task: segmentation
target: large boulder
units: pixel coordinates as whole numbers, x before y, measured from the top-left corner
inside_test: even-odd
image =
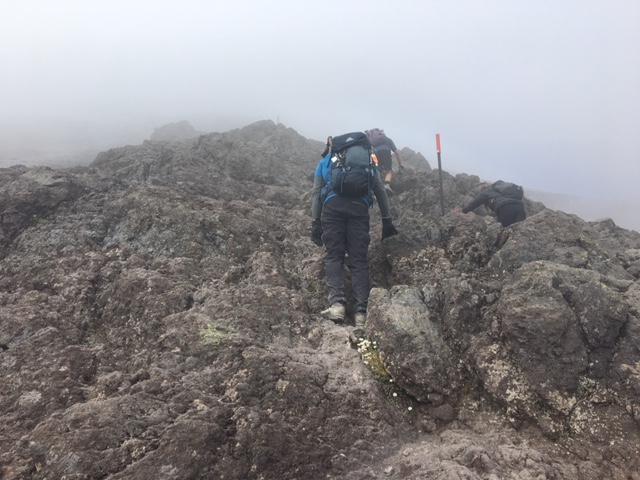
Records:
[[[153,133],[151,134],[150,139],[154,141],[174,142],[178,142],[199,136],[201,134],[195,130],[188,121],[184,120],[179,122],[168,124],[155,129]]]

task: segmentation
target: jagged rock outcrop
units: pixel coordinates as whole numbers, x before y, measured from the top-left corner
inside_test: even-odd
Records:
[[[0,204],[2,208],[0,219],[0,257],[4,256],[6,250],[14,239],[25,229],[54,214],[59,206],[64,202],[71,202],[86,192],[82,183],[74,175],[62,170],[56,170],[46,167],[35,167],[29,168],[19,165],[7,169],[3,169],[0,178]]]
[[[154,141],[175,142],[179,142],[199,136],[201,133],[195,130],[191,124],[188,121],[184,120],[179,122],[168,124],[155,129],[151,135],[150,140]]]
[[[449,211],[465,202],[481,184],[476,176],[443,174],[446,213],[441,213],[438,170],[414,168],[409,154],[406,169],[396,173],[391,209],[400,234],[381,242],[378,209],[372,209],[371,296],[366,338],[354,350],[346,341],[352,325],[335,325],[317,315],[325,305],[322,251],[309,241],[311,179],[324,144],[301,137],[292,129],[266,121],[223,133],[211,133],[178,142],[147,142],[104,152],[88,167],[59,170],[19,167],[0,170],[0,375],[0,465],[3,479],[131,479],[472,478],[638,479],[640,387],[640,234],[618,228],[612,221],[588,222],[526,199],[529,219],[504,230],[484,208],[465,215]]]

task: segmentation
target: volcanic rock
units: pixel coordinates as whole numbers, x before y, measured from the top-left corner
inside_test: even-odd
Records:
[[[354,325],[350,307],[346,326],[322,319],[318,312],[327,305],[321,250],[310,241],[310,196],[314,170],[325,145],[284,126],[265,121],[222,133],[209,133],[173,141],[151,141],[102,152],[90,166],[62,169],[16,167],[0,169],[0,375],[0,465],[3,479],[422,479],[469,478],[640,479],[640,234],[617,227],[610,219],[591,223],[524,198],[529,218],[504,230],[485,207],[465,215],[451,210],[469,200],[482,184],[477,176],[442,174],[446,210],[441,214],[439,171],[416,167],[407,153],[407,167],[394,176],[392,214],[399,234],[382,242],[378,207],[371,209],[372,239],[369,255],[372,288],[365,338],[353,349],[347,339]]]

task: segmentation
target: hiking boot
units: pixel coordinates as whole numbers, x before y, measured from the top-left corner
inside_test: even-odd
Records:
[[[355,325],[357,329],[359,327],[364,328],[366,320],[366,313],[364,312],[357,312],[355,315]]]
[[[366,337],[365,335],[365,331],[363,327],[356,326],[351,332],[349,335],[349,343],[350,343],[352,347],[357,348],[358,344],[363,341]]]
[[[333,303],[328,309],[321,311],[321,317],[331,320],[335,322],[340,322],[344,321],[345,313],[345,305],[340,303]]]

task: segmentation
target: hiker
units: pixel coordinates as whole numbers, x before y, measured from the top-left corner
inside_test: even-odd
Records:
[[[344,321],[346,306],[344,260],[347,254],[351,274],[356,328],[352,334],[363,335],[370,289],[368,263],[368,249],[370,242],[370,223],[369,210],[373,204],[373,194],[376,198],[382,217],[382,240],[398,233],[392,221],[389,202],[378,171],[372,160],[372,148],[365,132],[354,132],[349,134],[328,138],[325,150],[315,172],[312,199],[312,226],[311,239],[318,246],[324,245],[326,249],[324,261],[329,308],[321,312],[321,316],[339,323]]]
[[[526,214],[523,202],[523,188],[517,185],[499,180],[488,187],[483,189],[475,198],[462,207],[455,208],[454,211],[465,213],[469,212],[484,204],[496,214],[498,220],[504,228],[526,219]]]
[[[404,169],[401,159],[400,153],[392,139],[386,136],[384,129],[374,128],[366,131],[367,135],[370,140],[373,147],[374,147],[376,156],[378,160],[378,166],[380,174],[384,181],[384,186],[389,194],[393,194],[390,184],[393,177],[392,164],[392,153],[394,154],[400,169]]]

